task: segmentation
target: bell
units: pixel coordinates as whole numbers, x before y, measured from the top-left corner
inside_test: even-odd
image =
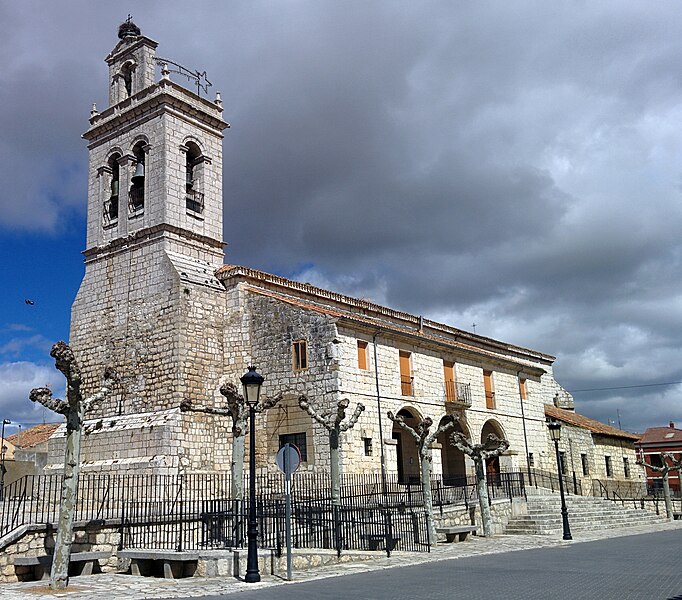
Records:
[[[144,163],[138,161],[135,172],[131,179],[132,185],[140,186],[144,183],[145,173]]]

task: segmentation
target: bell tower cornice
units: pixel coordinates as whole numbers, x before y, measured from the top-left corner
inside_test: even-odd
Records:
[[[223,138],[222,130],[231,127],[222,117],[223,108],[215,103],[203,98],[169,79],[162,80],[119,103],[95,115],[90,118],[91,127],[81,136],[90,142],[90,146],[102,143],[126,130],[138,127],[145,122],[166,112],[175,114],[180,118]]]

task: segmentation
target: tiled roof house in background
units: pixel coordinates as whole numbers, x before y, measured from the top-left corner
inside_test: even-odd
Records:
[[[639,453],[644,462],[656,466],[662,466],[662,460],[661,453],[668,453],[677,454],[682,453],[682,429],[675,428],[675,422],[670,422],[668,427],[655,427],[647,429],[636,445]],[[662,477],[661,473],[646,468],[647,486],[655,489],[662,488]],[[680,474],[675,470],[669,474],[669,484],[671,489],[680,493]]]

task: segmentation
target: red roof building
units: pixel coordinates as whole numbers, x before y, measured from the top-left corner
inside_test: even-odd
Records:
[[[675,423],[670,422],[668,427],[658,427],[648,428],[636,445],[640,459],[647,465],[662,466],[662,453],[682,454],[682,429],[675,428]],[[646,471],[648,488],[660,488],[662,484],[662,474],[647,467]],[[674,471],[669,474],[669,481],[670,489],[680,493],[680,474]]]

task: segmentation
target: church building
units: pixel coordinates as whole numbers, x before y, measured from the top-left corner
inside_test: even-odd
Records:
[[[387,411],[404,416],[408,423],[429,416],[437,425],[447,413],[460,415],[456,428],[477,443],[491,432],[510,441],[509,451],[487,467],[493,471],[522,469],[530,465],[552,471],[557,467],[546,441],[545,404],[573,401],[552,376],[554,356],[492,339],[417,316],[243,266],[224,264],[222,162],[223,136],[228,128],[219,94],[212,101],[170,79],[183,68],[155,55],[157,45],[130,22],[121,25],[118,43],[106,58],[109,69],[109,106],[100,112],[93,106],[89,128],[83,135],[89,148],[89,170],[85,275],[72,308],[70,343],[82,367],[86,394],[97,389],[105,366],[112,365],[121,382],[94,413],[87,415],[82,453],[83,471],[174,473],[181,468],[206,473],[230,470],[231,418],[209,412],[226,406],[218,387],[227,380],[236,384],[251,364],[265,377],[263,395],[285,394],[283,402],[257,417],[257,467],[275,471],[275,454],[283,443],[293,442],[301,449],[304,470],[328,470],[329,452],[327,432],[298,407],[298,395],[305,393],[318,410],[332,412],[341,398],[366,406],[357,424],[341,437],[342,472],[379,472],[383,456],[387,471],[406,481],[420,476],[415,442],[387,418]],[[449,479],[472,472],[470,463],[443,437],[434,447],[434,471]],[[50,462],[56,468],[63,459],[63,432],[50,439]]]

